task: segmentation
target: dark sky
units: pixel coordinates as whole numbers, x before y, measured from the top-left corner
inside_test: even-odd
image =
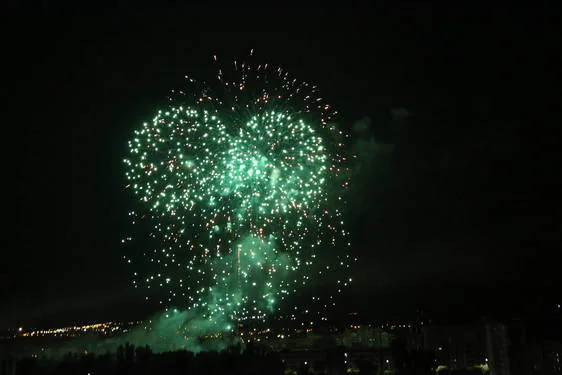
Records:
[[[439,311],[472,311],[493,308],[533,306],[553,300],[562,283],[559,268],[560,234],[560,115],[559,65],[554,59],[559,43],[548,11],[522,9],[517,11],[380,5],[372,9],[245,9],[215,10],[181,7],[148,8],[118,6],[112,9],[55,7],[5,9],[4,55],[10,66],[2,71],[11,96],[2,127],[11,135],[2,139],[8,152],[4,199],[17,210],[6,219],[14,226],[5,236],[0,265],[0,326],[61,324],[90,319],[122,319],[142,315],[148,308],[131,288],[119,241],[123,234],[131,202],[123,189],[122,161],[129,132],[153,113],[170,88],[179,87],[184,74],[207,78],[212,72],[212,54],[227,59],[244,57],[252,47],[258,60],[283,66],[297,78],[317,83],[326,99],[342,112],[342,127],[353,134],[349,148],[358,154],[348,219],[359,264],[346,305],[380,317],[432,306]],[[397,108],[407,108],[407,119],[392,115]],[[355,131],[358,122],[371,124],[361,132]]]

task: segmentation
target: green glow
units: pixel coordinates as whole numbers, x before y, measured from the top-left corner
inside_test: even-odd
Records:
[[[244,66],[233,71],[236,79],[227,81],[219,74],[217,85],[201,86],[191,79],[188,91],[174,91],[168,107],[157,111],[153,119],[136,130],[128,143],[129,151],[124,161],[128,188],[139,202],[139,208],[129,214],[133,222],[139,228],[137,237],[149,239],[140,258],[133,254],[126,260],[135,267],[134,287],[145,287],[151,296],[167,307],[173,305],[200,312],[209,321],[218,323],[266,318],[268,314],[290,309],[284,303],[289,296],[306,287],[311,278],[321,279],[327,270],[346,279],[351,258],[346,252],[349,242],[342,218],[343,193],[349,182],[338,177],[345,169],[340,138],[344,135],[331,123],[335,112],[318,98],[316,87],[297,82],[281,71]],[[322,262],[322,251],[337,252],[338,262]],[[333,291],[341,289],[339,280]]]

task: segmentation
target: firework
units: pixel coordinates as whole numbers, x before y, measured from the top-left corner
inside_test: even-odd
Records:
[[[128,143],[128,154],[124,161],[127,186],[139,203],[130,215],[143,248],[125,257],[134,267],[134,286],[147,289],[147,299],[155,298],[165,306],[177,306],[200,313],[206,320],[219,322],[263,319],[270,313],[296,310],[290,303],[291,297],[325,279],[327,274],[336,275],[333,291],[349,283],[349,242],[342,216],[346,188],[344,146],[345,135],[334,125],[335,111],[319,97],[317,87],[296,80],[280,68],[234,62],[233,67],[217,67],[217,76],[207,83],[186,77],[185,89],[171,91],[168,106],[157,111],[153,119],[136,130]],[[307,294],[321,309],[333,303],[332,298],[321,299],[309,290]]]

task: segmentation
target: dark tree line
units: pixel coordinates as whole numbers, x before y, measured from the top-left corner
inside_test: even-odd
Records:
[[[90,353],[68,353],[62,359],[56,360],[37,358],[26,358],[18,361],[16,375],[75,375],[79,374],[104,375],[150,375],[154,374],[169,375],[213,375],[218,374],[241,375],[330,374],[346,374],[346,368],[344,363],[343,350],[336,349],[327,351],[324,360],[299,365],[291,368],[285,364],[280,353],[271,351],[264,346],[249,344],[245,346],[243,350],[240,346],[234,346],[220,352],[211,351],[207,352],[195,353],[186,350],[158,353],[153,353],[150,347],[146,346],[135,347],[129,343],[118,347],[116,351],[98,355]],[[361,372],[361,374],[369,374],[372,372]]]

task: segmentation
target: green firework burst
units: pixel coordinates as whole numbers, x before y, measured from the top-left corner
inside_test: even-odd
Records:
[[[263,319],[269,314],[289,309],[290,297],[325,279],[334,279],[334,291],[349,283],[349,241],[342,217],[343,195],[348,183],[345,177],[345,158],[342,153],[344,134],[332,123],[336,112],[319,97],[316,87],[291,79],[286,72],[263,65],[256,67],[235,62],[228,78],[221,67],[216,80],[209,84],[187,78],[187,89],[171,91],[169,106],[156,112],[154,118],[137,129],[129,141],[129,152],[125,159],[127,187],[140,203],[130,214],[144,248],[125,257],[134,267],[134,286],[146,288],[150,296],[166,306],[175,305],[198,312],[207,319],[218,322]],[[308,294],[321,310],[334,302],[331,297],[321,299],[309,290]],[[338,277],[325,277],[329,273]]]

